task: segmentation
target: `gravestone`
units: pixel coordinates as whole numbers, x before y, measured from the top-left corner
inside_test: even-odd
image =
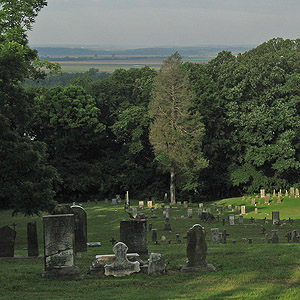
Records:
[[[177,202],[177,208],[180,209],[181,209],[181,201]]]
[[[129,191],[126,192],[125,205],[124,206],[125,210],[130,208],[129,192]]]
[[[212,228],[211,231],[212,236],[211,240],[213,244],[219,244],[221,241],[220,237],[219,228]]]
[[[117,199],[115,198],[114,197],[111,201],[111,205],[116,205],[117,203]]]
[[[137,216],[137,208],[132,208],[132,217],[135,219]]]
[[[272,224],[274,225],[278,225],[280,224],[279,211],[273,211],[272,214]]]
[[[241,206],[241,214],[246,214],[246,206]]]
[[[255,201],[257,200],[254,198],[251,199],[251,204],[254,205],[257,203]]]
[[[159,205],[156,203],[154,207],[155,210],[158,210],[159,209]]]
[[[153,202],[151,201],[147,201],[147,206],[150,210],[152,208],[153,204]]]
[[[62,275],[75,275],[79,273],[79,268],[75,266],[74,257],[75,238],[74,223],[74,214],[65,214],[63,215],[57,215],[43,216],[44,249],[44,260],[45,268],[41,275],[44,277],[54,277]]]
[[[269,204],[270,197],[268,196],[266,197],[265,198],[265,204]]]
[[[107,206],[108,202],[108,199],[106,197],[105,199],[105,203]]]
[[[199,208],[203,208],[203,203],[199,203]]]
[[[148,227],[148,231],[152,231],[152,223],[149,223]]]
[[[184,209],[187,209],[188,207],[188,202],[186,201],[184,201]]]
[[[32,221],[27,223],[27,236],[28,252],[28,256],[31,257],[38,257],[39,255],[38,239],[37,234],[37,230],[36,221]]]
[[[152,229],[152,241],[155,242],[157,241],[157,229]]]
[[[255,208],[255,214],[258,214],[258,208]]]
[[[271,237],[272,243],[278,243],[279,239],[278,234],[278,230],[272,230],[271,233],[272,231],[272,236]]]
[[[244,218],[241,214],[239,217],[239,224],[242,225],[244,224]]]
[[[161,274],[166,272],[166,267],[165,260],[163,255],[159,253],[151,253],[149,258],[148,261],[148,275],[155,274]]]
[[[58,204],[58,206],[57,204],[53,210],[52,209],[51,215],[56,215],[69,214],[73,214],[73,212],[71,208],[68,204]]]
[[[299,237],[300,237],[298,232],[297,230],[293,230],[291,234],[291,241],[294,243],[299,243]]]
[[[144,209],[144,201],[139,201],[139,209]]]
[[[232,210],[232,205],[230,203],[228,206],[228,210]]]
[[[299,198],[299,189],[297,187],[296,190],[295,194],[296,198]]]
[[[292,187],[290,189],[290,196],[293,197],[294,197],[295,193],[295,189],[296,188]]]
[[[106,264],[104,268],[105,268],[105,275],[108,276],[112,275],[110,276],[119,277],[129,275],[140,271],[140,265],[139,261],[131,262],[127,259],[127,254],[128,248],[125,243],[119,242],[113,247],[113,251],[115,254],[115,259],[113,263],[111,264]]]
[[[117,194],[116,197],[117,203],[120,204],[121,202],[121,198],[120,194]]]
[[[240,206],[235,206],[235,212],[238,214],[240,214]]]
[[[192,209],[189,209],[187,210],[188,218],[192,218],[192,213],[193,213]]]
[[[14,257],[14,247],[16,235],[16,231],[14,230],[8,226],[3,226],[5,227],[0,228],[0,257]]]
[[[273,193],[273,198],[277,197],[276,196],[276,192],[274,188]]]
[[[203,210],[203,208],[201,207],[199,207],[198,212],[198,217],[201,218]]]
[[[262,189],[260,191],[261,198],[264,198],[265,196],[265,191],[266,190]]]
[[[147,221],[144,219],[139,220],[135,219],[131,219],[133,220],[121,220],[120,223],[120,241],[126,244],[129,250],[129,252],[136,252],[141,255],[146,255],[148,254],[147,231]]]
[[[87,250],[87,214],[85,210],[80,206],[72,206],[71,208],[74,214],[75,230],[75,252],[86,252]]]
[[[165,210],[165,218],[169,218],[169,209],[168,206]]]
[[[224,244],[228,243],[227,242],[227,236],[231,235],[227,233],[226,229],[224,229],[222,234],[221,235],[222,241],[220,241]]]
[[[231,226],[235,224],[235,216],[231,214],[230,216],[229,214],[229,225],[231,225]]]
[[[166,223],[165,221],[164,229],[162,230],[168,231],[172,231],[171,225],[169,221],[169,218],[167,218],[165,219]]]
[[[289,196],[288,191],[286,189],[285,196],[288,197]]]
[[[207,263],[206,260],[207,248],[207,244],[205,240],[206,233],[203,227],[199,224],[195,224],[187,233],[187,255],[188,261],[186,265],[182,267],[181,272],[193,272],[212,271],[216,271],[216,268],[212,265]]]
[[[277,203],[281,203],[281,198],[282,197],[278,196]]]

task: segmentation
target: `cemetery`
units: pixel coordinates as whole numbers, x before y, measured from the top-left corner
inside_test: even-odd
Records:
[[[115,204],[115,198],[105,201],[98,200],[57,206],[53,212],[32,217],[19,215],[12,217],[10,210],[0,211],[0,258],[2,286],[0,292],[0,299],[89,299],[93,297],[104,299],[284,299],[297,299],[296,295],[300,293],[300,261],[299,228],[300,202],[296,196],[289,193],[280,197],[282,202],[278,203],[278,196],[254,195],[211,202],[175,204],[161,201],[131,200],[125,193]],[[210,215],[214,218],[202,218],[202,215]]]

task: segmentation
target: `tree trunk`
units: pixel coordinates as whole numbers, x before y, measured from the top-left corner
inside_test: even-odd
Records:
[[[170,198],[171,204],[175,204],[176,203],[175,198],[175,172],[174,168],[171,168],[170,175]]]

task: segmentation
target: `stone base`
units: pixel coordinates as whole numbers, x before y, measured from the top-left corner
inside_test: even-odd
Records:
[[[181,268],[181,272],[192,272],[199,273],[208,271],[215,272],[217,271],[215,267],[211,264],[202,264],[204,265],[190,266],[186,265]]]
[[[72,266],[74,267],[67,267],[57,268],[49,270],[43,270],[41,275],[42,277],[51,278],[53,277],[76,276],[80,274],[80,269],[76,266]]]

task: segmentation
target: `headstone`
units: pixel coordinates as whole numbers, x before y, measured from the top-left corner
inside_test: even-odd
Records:
[[[242,225],[244,224],[244,218],[241,214],[239,217],[239,224]]]
[[[273,193],[273,198],[277,197],[276,196],[276,192],[274,188]]]
[[[164,195],[164,202],[166,203],[168,199],[168,194],[166,192]]]
[[[129,252],[135,252],[141,255],[146,255],[148,254],[147,231],[147,221],[144,219],[139,220],[135,219],[130,219],[132,220],[121,220],[120,223],[120,241],[126,244],[129,250]]]
[[[269,204],[270,197],[268,196],[266,196],[265,199],[265,204]]]
[[[71,208],[68,204],[58,204],[58,206],[57,204],[53,210],[52,209],[51,215],[56,215],[69,214],[73,214],[73,212]]]
[[[187,243],[188,241],[187,250],[187,255],[188,261],[186,265],[180,270],[183,272],[200,272],[208,270],[211,271],[216,271],[216,269],[213,265],[206,263],[207,244],[205,240],[206,233],[203,227],[199,224],[195,224],[187,233]]]
[[[278,243],[279,238],[278,235],[278,230],[272,230],[271,233],[272,231],[272,236],[271,237],[272,243]]]
[[[161,274],[166,272],[166,267],[165,260],[163,255],[158,253],[151,253],[149,258],[148,261],[148,275],[155,274]]]
[[[152,241],[155,242],[157,241],[157,229],[152,229]]]
[[[289,196],[288,191],[286,189],[285,196],[288,197]]]
[[[299,189],[297,187],[296,190],[295,194],[296,198],[299,198]]]
[[[38,239],[37,234],[37,230],[36,221],[32,221],[27,223],[27,234],[28,252],[28,256],[31,257],[38,257],[39,255]]]
[[[149,231],[152,231],[152,223],[149,223],[148,228]]]
[[[153,202],[151,201],[147,201],[147,206],[150,210],[152,208],[153,204]]]
[[[206,212],[210,214],[211,214],[211,209],[209,208],[207,208]]]
[[[289,232],[284,236],[287,237],[287,241],[289,244],[292,238],[292,232]]]
[[[203,208],[203,203],[199,203],[199,208]]]
[[[221,233],[222,239],[222,243],[225,244],[227,243],[227,236],[229,236],[229,235],[226,230],[227,229],[224,229],[222,235]]]
[[[199,207],[198,212],[198,217],[201,218],[203,210],[202,207]]]
[[[219,244],[221,242],[220,237],[219,228],[212,228],[211,231],[212,236],[211,240],[213,244]]]
[[[108,276],[113,275],[111,276],[118,277],[125,276],[140,271],[140,265],[139,261],[131,262],[127,259],[127,254],[128,248],[125,243],[119,242],[113,247],[113,251],[115,254],[115,261],[111,264],[109,264],[105,265],[105,275]]]
[[[293,230],[291,234],[291,241],[294,243],[299,243],[299,237],[300,237],[298,232],[297,230]]]
[[[241,214],[246,214],[246,206],[241,206]]]
[[[159,205],[156,203],[154,207],[155,210],[158,210],[159,209]]]
[[[74,214],[75,228],[75,252],[86,252],[87,250],[87,214],[85,210],[80,206],[72,206],[71,208]]]
[[[105,198],[105,204],[108,204],[108,200],[109,199]]]
[[[272,224],[274,225],[278,225],[280,224],[279,211],[273,211],[272,214]]]
[[[235,223],[235,216],[231,214],[230,216],[229,214],[229,225],[234,225]]]
[[[180,200],[178,203],[177,201],[177,208],[180,209],[181,209],[181,204],[182,204]]]
[[[281,203],[281,198],[282,197],[278,196],[277,203]]]
[[[188,218],[192,218],[192,213],[193,213],[192,209],[188,209],[187,214],[188,214]]]
[[[135,220],[137,216],[137,208],[132,208],[132,215]]]
[[[278,196],[281,197],[282,195],[282,190],[280,189],[278,193]]]
[[[165,219],[166,223],[165,221],[164,229],[162,230],[168,231],[172,231],[171,225],[169,221],[169,218],[167,218]]]
[[[254,198],[251,199],[251,204],[254,205],[257,203],[255,201],[257,200]]]
[[[255,208],[255,214],[258,214],[258,208]]]
[[[65,214],[59,215],[43,216],[44,247],[44,258],[45,268],[42,274],[43,277],[54,277],[62,275],[75,275],[79,273],[79,268],[75,266],[74,258],[75,250],[74,252],[75,243],[74,214]]]
[[[169,218],[169,209],[168,206],[165,210],[165,218]]]
[[[112,198],[111,203],[111,205],[116,205],[117,203],[117,199],[116,198]]]
[[[228,206],[228,210],[232,210],[232,205],[230,203]]]
[[[126,191],[125,203],[124,206],[125,210],[129,209],[130,207],[129,192],[130,191]]]
[[[166,236],[162,235],[161,237],[161,241],[164,242],[166,241]]]
[[[187,209],[188,207],[188,202],[186,201],[184,201],[184,209]]]
[[[260,191],[261,198],[264,198],[265,196],[265,191],[266,190],[262,189]]]
[[[235,206],[235,212],[238,214],[240,214],[240,206]]]
[[[16,231],[14,230],[8,226],[3,226],[5,227],[0,228],[0,257],[14,257],[14,247],[16,235]]]
[[[290,189],[290,196],[293,197],[295,196],[295,189],[296,188],[292,187]]]

